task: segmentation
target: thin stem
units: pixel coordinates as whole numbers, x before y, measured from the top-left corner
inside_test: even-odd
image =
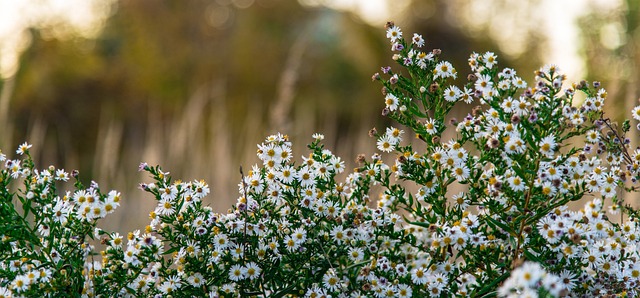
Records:
[[[246,245],[248,241],[247,236],[247,223],[248,215],[247,217],[248,203],[248,198],[246,180],[245,182],[242,166],[240,166],[239,169],[241,175],[241,179],[243,188],[243,193],[245,202],[244,203],[244,210],[242,210],[244,216],[244,220],[243,243],[245,244],[245,248],[243,249],[246,249]],[[243,253],[243,258],[242,257],[243,264],[244,266],[245,261],[245,257],[246,255],[247,254]]]
[[[522,243],[522,236],[525,226],[526,220],[521,220],[517,235],[517,243],[514,252],[511,266],[513,270],[518,263],[519,255],[519,251],[521,247]],[[527,192],[525,198],[525,203],[522,212],[528,212],[529,202],[530,204],[532,194],[533,184],[535,179],[531,178],[533,179],[529,179],[528,187]],[[533,173],[537,173],[539,168],[540,162],[540,158],[537,158],[535,169]]]

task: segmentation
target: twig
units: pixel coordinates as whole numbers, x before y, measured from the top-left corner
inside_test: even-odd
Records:
[[[245,180],[245,175],[244,177],[242,166],[240,166],[239,169],[241,175],[241,179],[243,187],[244,208],[243,212],[245,216],[244,225],[244,237],[243,241],[246,245],[248,240],[247,237],[247,221],[248,217],[247,215],[248,203],[247,186]],[[243,256],[243,260],[244,262],[244,258]]]
[[[610,118],[603,119],[601,115],[600,119],[613,133],[620,143],[622,148],[621,150],[627,162],[632,163],[632,160],[630,155],[627,150],[623,140],[622,138],[617,132],[610,124]]]

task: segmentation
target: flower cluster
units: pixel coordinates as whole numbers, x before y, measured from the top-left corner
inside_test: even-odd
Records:
[[[314,134],[309,153],[296,162],[289,137],[279,134],[268,136],[256,152],[261,162],[242,174],[237,203],[223,214],[202,203],[211,190],[205,182],[175,180],[158,166],[140,165],[154,180],[139,187],[156,198],[157,206],[149,213],[150,225],[125,235],[96,228],[96,223],[119,207],[121,195],[114,190],[104,194],[94,181],[87,188],[76,179],[73,191],[59,192],[57,186],[78,176],[53,167],[37,170],[25,142],[16,152],[26,158],[11,160],[0,154],[4,167],[0,172],[0,297],[52,297],[64,294],[85,297],[484,297],[545,297],[640,296],[640,213],[622,201],[622,194],[636,190],[640,172],[640,149],[632,150],[627,134],[632,126],[627,120],[619,128],[604,116],[603,107],[608,94],[598,82],[567,84],[557,65],[546,66],[536,72],[533,85],[528,85],[512,68],[499,69],[496,53],[472,54],[468,61],[472,72],[464,85],[453,84],[459,74],[450,62],[441,59],[441,50],[424,51],[427,41],[417,33],[406,41],[400,28],[388,22],[387,33],[400,72],[386,66],[372,78],[383,84],[384,114],[403,126],[370,131],[380,152],[370,157],[358,156],[356,169],[345,174],[345,163],[322,145],[323,135]],[[459,103],[479,103],[461,120],[450,118],[449,112]],[[406,130],[415,135],[417,144],[403,138]],[[585,203],[578,211],[567,207],[572,202]],[[636,107],[631,117],[640,121],[640,107]],[[103,249],[97,252],[91,239],[99,241]]]
[[[399,227],[401,217],[382,208],[373,209],[367,206],[363,196],[369,184],[350,174],[346,183],[336,183],[336,176],[344,171],[344,162],[321,145],[322,135],[316,135],[310,146],[311,154],[303,158],[299,165],[294,164],[291,144],[286,136],[278,134],[269,136],[258,148],[258,156],[263,164],[253,166],[239,185],[240,196],[235,206],[226,214],[214,213],[211,208],[202,205],[202,200],[209,192],[207,185],[200,181],[187,182],[172,181],[169,175],[158,168],[144,164],[140,167],[152,174],[156,182],[141,186],[156,197],[159,205],[150,213],[151,222],[143,233],[137,231],[129,234],[126,239],[115,233],[105,234],[103,240],[107,247],[102,253],[103,262],[91,272],[94,282],[113,285],[94,294],[138,297],[142,296],[167,295],[178,292],[182,295],[202,297],[233,296],[265,296],[304,295],[313,297],[350,294],[356,296],[369,292],[394,291],[410,297],[411,291],[410,285],[392,283],[398,273],[409,274],[398,267],[392,268],[391,263],[398,258],[391,249],[395,240],[405,234]]]
[[[630,129],[627,121],[619,131],[601,111],[608,93],[596,82],[590,85],[583,81],[563,89],[565,77],[555,65],[546,66],[536,72],[535,82],[531,87],[510,68],[499,69],[495,53],[473,54],[468,58],[472,73],[468,76],[469,82],[461,88],[451,84],[457,73],[449,62],[439,60],[440,50],[423,53],[424,39],[416,33],[410,41],[405,41],[399,28],[389,22],[387,31],[394,53],[393,57],[407,74],[392,71],[391,67],[381,68],[387,79],[376,73],[372,79],[382,81],[386,107],[382,113],[412,130],[427,147],[419,153],[411,145],[403,146],[398,142],[390,142],[388,134],[379,136],[378,149],[396,154],[395,164],[375,178],[385,187],[385,199],[393,211],[406,211],[409,223],[427,228],[428,234],[418,238],[428,255],[427,264],[436,264],[444,260],[456,264],[450,275],[447,296],[488,293],[504,282],[501,294],[514,290],[520,296],[532,290],[530,282],[517,277],[519,265],[525,260],[537,262],[539,269],[550,272],[544,280],[546,293],[555,296],[582,293],[590,295],[621,294],[637,296],[639,278],[635,223],[638,214],[619,200],[619,193],[630,190],[625,184],[637,181],[639,165],[635,153],[629,154],[629,140],[623,136]],[[480,102],[463,120],[447,119],[448,113],[457,102],[473,103]],[[621,223],[606,217],[602,202],[608,202],[610,212],[617,215],[621,209],[632,218]],[[566,203],[594,197],[581,212],[569,211]],[[457,282],[465,274],[472,274],[477,282],[469,288]],[[454,137],[446,141],[440,140],[448,127],[455,131]],[[582,103],[577,100],[576,93],[582,93],[586,98]],[[390,182],[391,174],[398,179]],[[408,191],[417,188],[417,194]]]
[[[563,279],[560,277],[546,272],[539,263],[531,262],[525,262],[523,265],[514,269],[510,276],[499,289],[499,296],[504,297],[538,297],[540,292],[544,294],[554,296],[556,297],[560,295],[562,287],[557,286],[561,284]]]
[[[4,167],[0,172],[0,214],[3,222],[0,228],[0,297],[12,297],[58,296],[56,293],[84,293],[93,286],[84,269],[91,265],[88,261],[94,250],[91,240],[95,237],[97,221],[114,211],[120,205],[120,193],[113,191],[103,195],[95,181],[87,188],[76,180],[74,192],[58,192],[57,187],[70,180],[69,174],[62,169],[57,169],[52,166],[44,170],[40,170],[35,167],[29,152],[30,145],[23,143],[16,152],[25,159],[8,159],[0,152],[0,162],[4,162]],[[21,182],[23,186],[19,188],[13,185]]]

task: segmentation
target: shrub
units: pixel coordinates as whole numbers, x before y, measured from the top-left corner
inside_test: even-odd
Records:
[[[453,85],[458,73],[450,63],[440,59],[440,50],[422,51],[426,41],[418,33],[406,41],[400,28],[388,22],[387,33],[399,71],[386,67],[372,77],[383,85],[384,114],[403,127],[387,127],[383,132],[371,131],[380,152],[370,157],[358,156],[358,167],[342,180],[345,163],[322,145],[323,135],[315,134],[309,148],[310,154],[296,164],[287,135],[270,135],[257,149],[262,164],[253,166],[238,186],[240,198],[227,213],[217,213],[201,202],[210,190],[204,181],[185,182],[173,179],[158,166],[140,165],[155,181],[140,186],[158,201],[147,227],[124,235],[95,228],[96,222],[119,206],[120,194],[113,190],[104,195],[96,183],[86,187],[76,180],[73,191],[58,195],[56,186],[70,177],[61,169],[36,170],[25,142],[16,152],[26,158],[13,160],[0,156],[6,167],[0,172],[1,194],[0,297],[23,296],[143,297],[294,296],[317,297],[538,297],[638,296],[640,272],[638,212],[620,200],[622,193],[634,191],[640,168],[640,149],[630,152],[628,120],[618,129],[601,110],[608,93],[597,83],[580,82],[564,88],[565,77],[554,64],[536,71],[535,82],[531,87],[510,68],[499,69],[495,53],[472,54],[469,61],[472,73],[464,86]],[[447,117],[457,102],[480,103],[462,120]],[[107,248],[97,253],[89,239],[99,239]],[[585,204],[579,211],[570,210],[567,205],[578,200]],[[640,107],[633,109],[633,118],[640,121]],[[416,136],[413,142],[402,138],[409,133]],[[575,93],[582,93],[587,98],[581,103]]]

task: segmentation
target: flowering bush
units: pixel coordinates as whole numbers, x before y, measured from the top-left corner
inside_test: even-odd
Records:
[[[69,174],[62,169],[49,168],[45,170],[37,170],[29,153],[30,145],[23,143],[16,153],[27,157],[23,159],[7,160],[5,155],[0,152],[0,162],[4,162],[5,168],[0,173],[0,213],[2,220],[0,227],[0,297],[22,297],[59,296],[61,292],[76,297],[92,288],[93,280],[86,275],[86,269],[90,266],[95,253],[90,241],[94,236],[97,221],[113,211],[119,206],[120,194],[114,190],[104,195],[95,182],[87,188],[76,179],[74,192],[57,193],[57,183],[69,182]],[[22,182],[22,187],[17,189],[12,184]]]
[[[640,148],[632,152],[626,135],[630,130],[630,120],[618,128],[601,111],[608,93],[597,83],[580,82],[563,89],[565,78],[554,64],[537,71],[531,87],[510,68],[499,69],[495,53],[472,54],[469,61],[472,73],[464,86],[453,85],[458,75],[451,63],[440,59],[440,50],[422,51],[426,41],[418,34],[406,41],[400,28],[388,22],[387,33],[399,71],[386,67],[372,78],[382,83],[385,107],[382,112],[404,128],[387,127],[383,133],[371,130],[381,154],[357,157],[358,167],[342,180],[345,163],[322,145],[323,135],[314,134],[309,155],[296,164],[288,137],[280,134],[269,136],[257,149],[262,164],[253,166],[238,186],[240,198],[227,213],[217,213],[201,202],[210,190],[205,182],[173,180],[166,171],[143,163],[139,168],[151,174],[155,182],[140,186],[158,201],[147,227],[124,235],[95,228],[97,221],[119,207],[120,194],[114,190],[104,195],[95,182],[87,188],[76,180],[73,191],[58,194],[56,186],[70,179],[64,169],[36,170],[26,143],[16,151],[27,158],[12,160],[0,155],[5,167],[0,173],[0,212],[4,221],[0,229],[0,297],[67,296],[98,297],[192,297],[246,296],[273,297],[295,296],[316,297],[584,297],[614,295],[636,297],[640,286],[640,235],[637,211],[620,201],[621,193],[633,191],[640,172]],[[459,101],[479,104],[461,121],[446,117]],[[585,204],[579,211],[572,211],[567,204],[578,200]],[[416,144],[403,139],[405,129],[416,135]],[[97,252],[90,239],[98,240],[106,248]],[[634,119],[640,120],[640,106],[632,111]],[[579,92],[587,99],[578,101]],[[22,188],[11,185],[22,182]]]

